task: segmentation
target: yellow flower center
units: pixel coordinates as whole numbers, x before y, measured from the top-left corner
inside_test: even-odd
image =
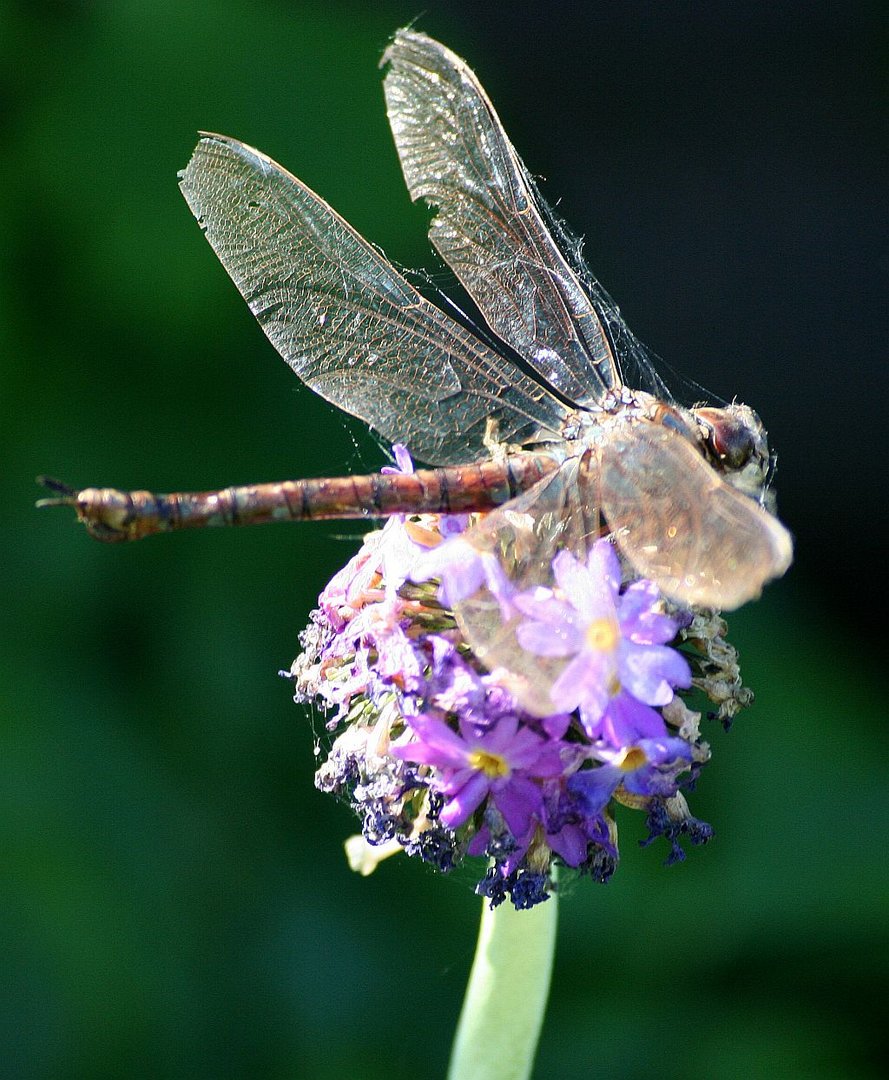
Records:
[[[619,642],[620,634],[619,627],[613,619],[602,618],[591,621],[586,630],[586,643],[593,651],[608,652],[613,651]]]
[[[626,751],[621,759],[617,762],[618,766],[622,771],[629,772],[637,770],[647,763],[647,758],[644,751],[638,747],[630,747]]]
[[[481,749],[477,749],[470,752],[468,756],[468,762],[471,768],[482,773],[489,778],[494,779],[510,776],[510,767],[503,756]]]

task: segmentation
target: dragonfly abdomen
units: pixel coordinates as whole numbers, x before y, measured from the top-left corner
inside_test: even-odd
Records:
[[[514,497],[557,468],[558,458],[543,453],[521,452],[478,463],[401,473],[310,479],[230,487],[217,491],[162,494],[106,488],[69,489],[55,481],[43,482],[61,494],[43,501],[43,505],[71,505],[92,536],[106,542],[128,541],[159,533],[191,528],[330,519],[385,518],[394,514],[430,512],[452,513],[491,510]]]

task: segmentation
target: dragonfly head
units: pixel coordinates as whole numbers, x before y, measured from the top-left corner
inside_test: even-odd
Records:
[[[766,431],[756,411],[738,402],[723,408],[703,407],[692,409],[707,454],[715,466],[724,473],[726,481],[772,511],[775,497],[769,488],[775,460],[769,450]]]

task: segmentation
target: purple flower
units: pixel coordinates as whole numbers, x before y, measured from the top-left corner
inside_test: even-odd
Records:
[[[410,454],[407,448],[403,444],[395,443],[391,446],[395,464],[390,466],[383,466],[380,471],[384,474],[413,474],[414,470],[413,462]]]
[[[555,709],[566,713],[578,708],[585,731],[591,739],[603,739],[617,748],[642,740],[667,736],[663,718],[651,706],[662,706],[673,700],[673,686],[690,686],[692,673],[680,653],[664,644],[677,635],[678,623],[661,611],[659,590],[649,581],[634,582],[621,594],[621,568],[613,547],[606,539],[595,542],[584,565],[565,550],[553,559],[555,589],[540,588],[512,597],[512,605],[527,617],[515,630],[520,647],[539,656],[569,658],[549,692]]]
[[[411,576],[413,566],[427,553],[428,547],[416,538],[424,533],[406,524],[404,515],[393,515],[380,530],[367,535],[359,552],[332,578],[319,597],[319,604],[333,629],[340,632],[357,612],[367,605],[381,602],[384,598],[394,609],[401,610],[396,590]],[[396,465],[383,467],[381,472],[392,474],[409,474],[413,472],[413,464],[406,448],[398,444],[393,447]]]
[[[528,834],[534,816],[539,813],[542,803],[541,788],[533,779],[559,775],[564,768],[560,743],[544,739],[528,727],[521,726],[517,718],[505,716],[489,729],[477,732],[470,723],[461,722],[459,734],[442,721],[426,714],[409,718],[410,738],[392,744],[391,752],[395,757],[434,767],[430,784],[446,799],[439,821],[448,828],[455,829],[465,822],[489,795],[515,838]]]
[[[406,634],[400,623],[387,624],[382,623],[371,638],[376,648],[377,655],[375,669],[381,680],[387,685],[396,684],[407,690],[416,692],[423,686],[421,658],[415,645]]]
[[[505,839],[492,832],[491,823],[488,819],[473,837],[468,846],[468,854],[494,856],[504,876],[508,876],[525,861],[530,849],[544,847],[560,856],[566,865],[577,868],[583,864],[590,865],[590,846],[617,859],[617,851],[613,844],[608,825],[599,807],[588,813],[582,804],[568,789],[564,774],[546,779],[541,787],[542,803],[524,836]]]
[[[568,789],[578,801],[587,815],[597,815],[604,809],[617,787],[622,784],[626,791],[639,796],[670,796],[676,793],[678,775],[687,770],[691,759],[691,747],[683,740],[674,736],[656,740],[644,739],[619,751],[599,750],[595,754],[604,762],[599,766],[577,772],[568,781]]]
[[[493,594],[500,604],[505,622],[510,616],[509,604],[513,591],[499,563],[493,554],[479,551],[460,534],[445,540],[427,551],[412,565],[410,576],[413,581],[423,581],[433,578],[440,578],[439,599],[443,606],[452,610],[461,601],[471,596],[484,586]]]
[[[522,712],[516,700],[494,675],[481,672],[465,659],[458,647],[459,637],[452,629],[448,634],[426,634],[423,646],[425,681],[423,695],[427,703],[444,713],[456,715],[479,730],[493,726],[505,716],[515,717]],[[539,720],[533,718],[532,727],[550,738],[558,740],[564,736],[572,719],[564,714]],[[524,717],[525,722],[530,722],[532,717]]]
[[[616,856],[616,851],[611,847],[608,828],[599,808],[589,813],[574,798],[564,777],[547,782],[544,789],[543,814],[541,824],[547,846],[559,855],[568,866],[577,867],[587,860],[590,843],[607,848]]]

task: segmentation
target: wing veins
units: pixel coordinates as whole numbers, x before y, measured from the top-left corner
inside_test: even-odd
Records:
[[[488,415],[497,421],[504,438],[520,442],[537,437],[539,430],[558,431],[565,408],[535,381],[425,299],[386,260],[320,198],[274,162],[238,141],[209,135],[202,139],[182,177],[183,191],[210,242],[275,346],[302,379],[332,402],[366,420],[386,437],[409,442],[416,455],[434,464],[476,460],[486,454],[483,431]]]

